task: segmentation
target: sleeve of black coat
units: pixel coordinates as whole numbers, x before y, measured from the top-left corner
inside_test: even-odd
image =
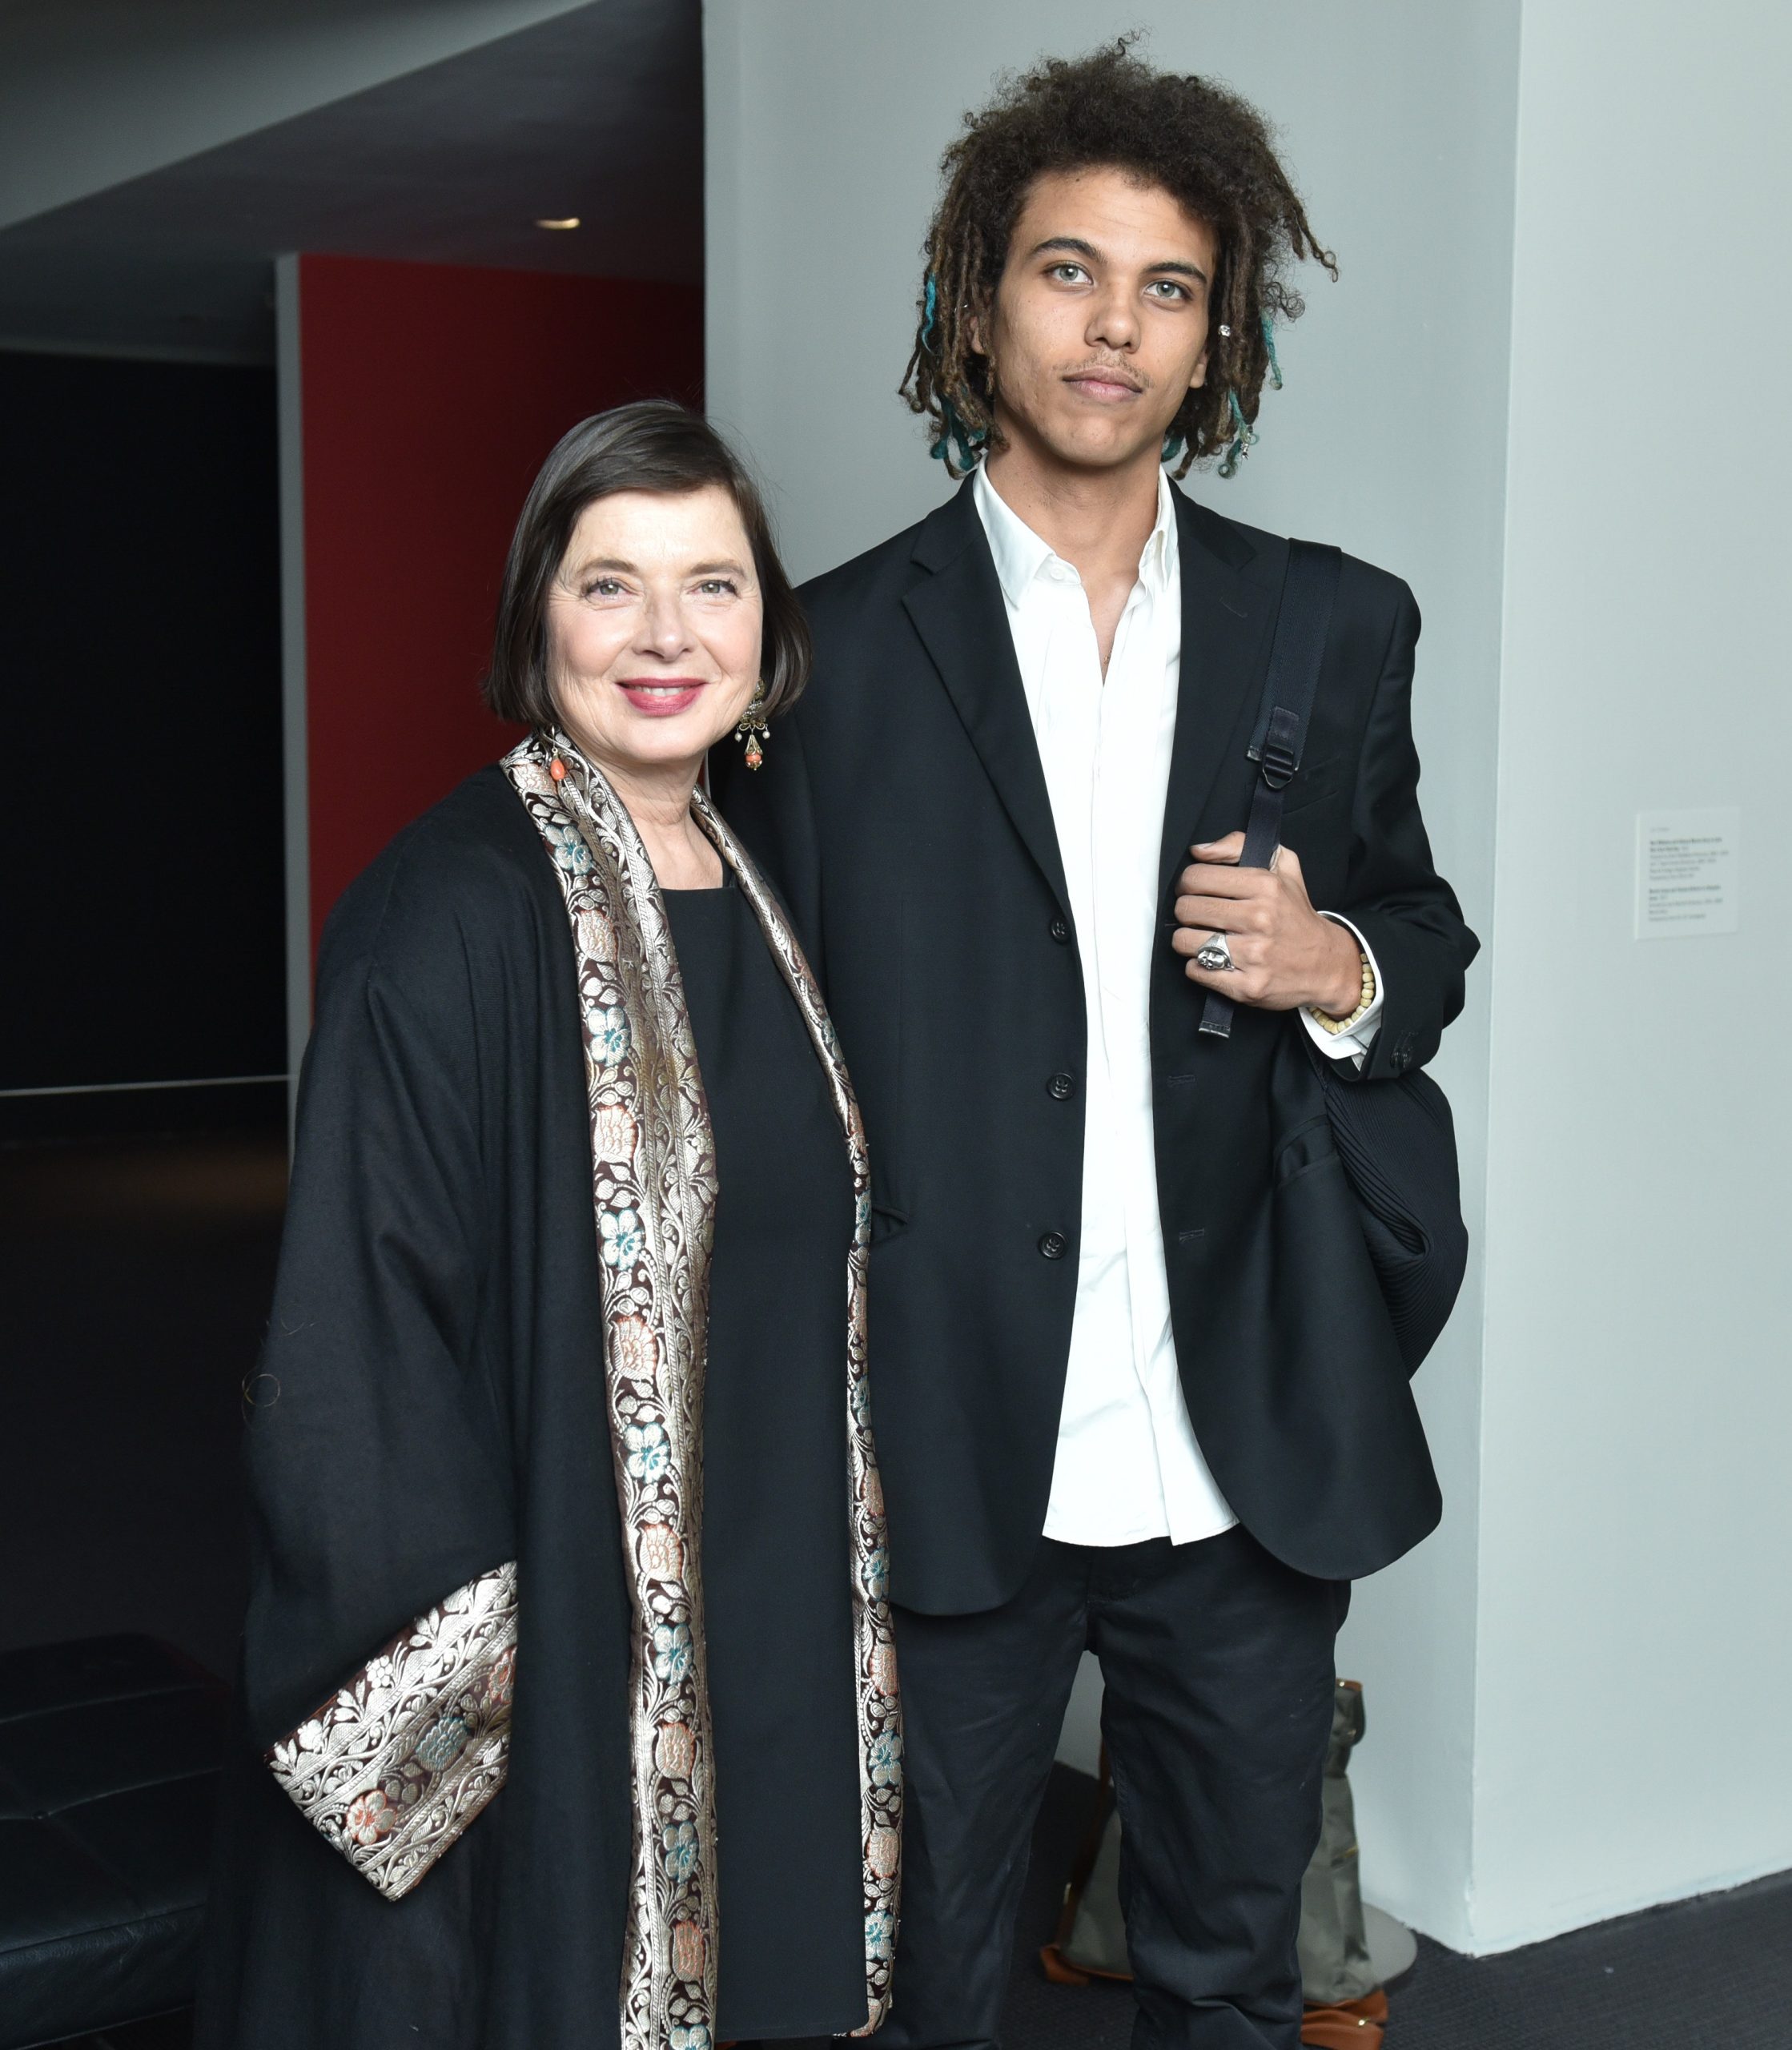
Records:
[[[326,939],[313,1036],[304,1066],[295,1162],[276,1292],[260,1369],[251,1384],[247,1452],[257,1556],[245,1644],[246,1704],[251,1737],[264,1745],[309,1713],[394,1632],[471,1578],[516,1555],[500,1417],[481,1354],[481,1303],[493,1228],[482,1175],[480,1107],[487,1088],[469,971],[450,907],[420,912],[368,904],[372,876],[351,892]]]
[[[1465,971],[1478,950],[1479,941],[1465,922],[1455,894],[1435,869],[1418,802],[1419,762],[1411,728],[1411,697],[1420,617],[1411,592],[1401,584],[1390,637],[1364,737],[1352,812],[1352,849],[1344,896],[1332,906],[1360,930],[1380,967],[1385,995],[1376,1037],[1360,1071],[1361,1079],[1379,1079],[1428,1063],[1437,1051],[1443,1031],[1462,1009]]]

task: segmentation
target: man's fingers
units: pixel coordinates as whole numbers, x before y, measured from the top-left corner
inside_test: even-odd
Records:
[[[1242,898],[1267,894],[1279,887],[1268,870],[1210,865],[1187,867],[1178,877],[1178,890],[1181,894]]]
[[[1234,930],[1225,932],[1226,945],[1238,971],[1259,966],[1265,945],[1254,935]],[[1171,951],[1191,959],[1216,935],[1215,929],[1198,927],[1178,928],[1171,937]],[[1219,970],[1211,972],[1223,979],[1236,971]]]
[[[1174,914],[1178,925],[1207,927],[1233,933],[1260,931],[1269,928],[1271,913],[1268,904],[1252,898],[1229,899],[1213,894],[1179,895],[1175,902]]]
[[[1245,835],[1241,832],[1235,832],[1216,842],[1193,844],[1190,850],[1196,863],[1236,865],[1240,862]],[[1298,879],[1301,873],[1299,857],[1292,849],[1278,844],[1272,852],[1268,870],[1291,873]],[[1244,870],[1245,874],[1268,872],[1259,870]]]
[[[1208,863],[1237,863],[1243,851],[1245,835],[1242,831],[1236,831],[1216,841],[1194,845],[1190,850],[1196,861]]]

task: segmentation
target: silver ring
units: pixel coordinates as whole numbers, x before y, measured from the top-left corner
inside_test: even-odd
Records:
[[[1207,972],[1236,971],[1237,965],[1231,955],[1226,935],[1222,932],[1213,933],[1193,957],[1195,964]]]

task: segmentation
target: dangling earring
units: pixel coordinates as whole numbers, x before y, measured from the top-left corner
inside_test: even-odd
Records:
[[[765,719],[766,703],[763,683],[757,687],[735,730],[735,739],[745,743],[745,766],[750,770],[757,770],[761,765],[764,757],[763,740],[769,730]]]

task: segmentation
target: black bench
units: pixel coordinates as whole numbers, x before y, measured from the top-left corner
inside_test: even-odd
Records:
[[[146,1636],[120,1635],[0,1653],[0,2050],[19,2050],[169,2012],[191,2001],[205,1895],[218,1769],[224,1747],[227,1692],[217,1680],[166,1644]]]

